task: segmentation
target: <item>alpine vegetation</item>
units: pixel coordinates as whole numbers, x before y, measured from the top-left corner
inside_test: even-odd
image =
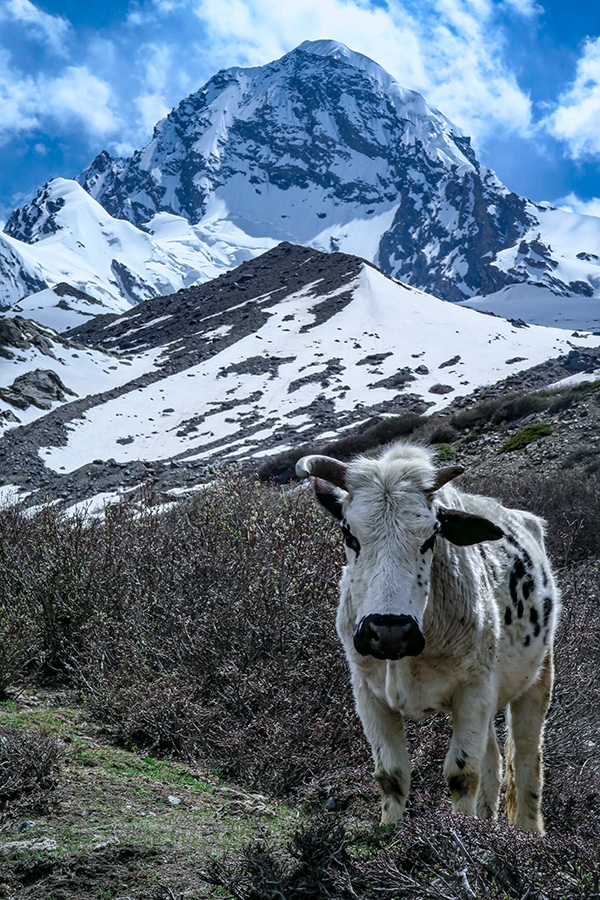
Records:
[[[404,731],[404,718],[420,721],[439,710],[452,715],[453,733],[443,770],[455,812],[486,818],[497,816],[502,772],[502,761],[493,721],[497,711],[508,704],[507,779],[506,805],[509,822],[522,830],[545,833],[541,810],[543,728],[553,686],[553,641],[560,601],[544,545],[544,521],[528,512],[505,508],[492,498],[463,493],[447,484],[465,470],[457,466],[436,469],[431,451],[401,442],[374,459],[358,458],[347,465],[324,455],[303,457],[296,466],[299,477],[313,476],[317,500],[340,522],[348,559],[341,580],[337,627],[351,671],[356,707],[372,749],[382,800],[382,824],[392,824],[402,819],[410,784],[410,763]]]

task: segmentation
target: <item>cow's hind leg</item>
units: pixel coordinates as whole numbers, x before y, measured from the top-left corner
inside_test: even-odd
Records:
[[[541,810],[541,801],[543,782],[542,753],[544,720],[551,699],[554,671],[551,649],[542,665],[539,679],[524,693],[511,702],[507,718],[508,734],[506,745],[506,761],[507,779],[506,806],[509,822],[518,828],[544,834],[544,825]]]
[[[490,720],[486,750],[482,760],[479,786],[476,799],[476,813],[479,818],[496,818],[498,811],[499,792],[502,778],[502,759],[493,720]]]
[[[382,811],[381,826],[394,824],[403,818],[410,783],[410,762],[406,742],[403,717],[377,699],[361,679],[356,679],[354,687],[357,710],[361,720],[365,734],[371,745],[375,766],[374,776],[380,786]]]

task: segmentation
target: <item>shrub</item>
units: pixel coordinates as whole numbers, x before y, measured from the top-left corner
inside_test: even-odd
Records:
[[[554,560],[562,569],[570,563],[588,560],[592,561],[600,558],[600,531],[597,526],[600,516],[600,480],[596,474],[583,478],[572,471],[546,474],[532,473],[499,477],[495,474],[475,477],[466,475],[468,489],[495,497],[510,507],[526,509],[546,519],[548,523],[546,542]]]
[[[450,421],[451,425],[460,430],[476,427],[483,427],[489,423],[496,424],[509,423],[549,408],[551,397],[545,394],[535,393],[520,393],[516,392],[483,400],[468,408],[460,410],[452,415]]]
[[[122,743],[182,754],[244,784],[278,793],[326,793],[332,780],[356,781],[356,768],[367,763],[367,754],[354,713],[346,664],[334,629],[338,581],[342,556],[336,527],[316,508],[309,490],[281,491],[231,476],[207,488],[195,501],[165,517],[151,519],[144,525],[146,544],[161,563],[161,578],[150,579],[139,549],[128,544],[131,525],[121,524],[122,554],[138,578],[118,577],[118,603],[112,590],[97,606],[81,636],[76,669],[92,711],[112,728]]]
[[[511,452],[522,449],[526,446],[552,433],[552,429],[547,423],[531,423],[509,438],[498,450],[499,453]]]
[[[313,445],[304,445],[269,457],[260,464],[257,473],[260,481],[276,480],[284,484],[295,478],[295,464],[302,456],[318,452],[344,461],[362,453],[367,453],[387,443],[412,434],[427,420],[414,412],[402,415],[385,418],[365,428],[356,430],[340,438],[317,447]]]
[[[311,445],[304,445],[267,457],[259,466],[257,472],[258,477],[261,482],[265,482],[278,479],[281,483],[288,483],[295,475],[295,465],[298,460],[304,456],[316,451]]]
[[[44,809],[59,780],[62,758],[62,749],[57,739],[40,731],[25,733],[9,728],[2,728],[0,732],[0,805],[20,800],[26,796],[29,808]]]
[[[456,456],[456,450],[448,443],[440,443],[435,445],[435,458],[437,463],[447,462],[453,460]]]
[[[459,432],[449,422],[441,421],[433,419],[429,428],[424,428],[423,435],[426,442],[430,444],[450,444],[457,440],[460,436]]]
[[[200,878],[236,900],[323,900],[327,898],[375,900],[382,898],[405,898],[439,900],[461,900],[466,897],[514,898],[543,897],[549,900],[592,900],[597,894],[599,855],[593,844],[587,847],[577,840],[548,836],[543,841],[493,822],[453,815],[447,811],[438,810],[423,817],[407,818],[398,830],[347,829],[335,820],[318,819],[297,831],[287,844],[260,836],[238,854],[229,853],[224,859],[208,861]]]
[[[425,420],[424,417],[416,413],[407,413],[402,415],[385,418],[371,427],[367,433],[372,440],[378,445],[384,444],[403,437],[407,437],[423,424]]]

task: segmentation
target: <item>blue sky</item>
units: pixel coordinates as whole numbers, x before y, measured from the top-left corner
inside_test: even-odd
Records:
[[[0,219],[31,196],[45,181],[57,176],[72,177],[103,148],[124,156],[149,141],[153,125],[186,95],[197,89],[219,69],[234,65],[260,65],[278,57],[307,39],[334,38],[378,61],[406,87],[417,90],[471,137],[480,160],[495,170],[508,188],[538,201],[548,200],[578,211],[600,215],[600,2],[591,0],[403,0],[220,0],[0,0]]]

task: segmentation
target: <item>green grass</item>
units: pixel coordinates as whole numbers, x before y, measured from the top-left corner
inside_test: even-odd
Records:
[[[86,709],[32,707],[30,696],[26,706],[10,700],[0,705],[0,724],[29,734],[41,726],[63,741],[65,748],[55,800],[46,811],[35,813],[27,809],[27,798],[13,813],[15,823],[28,817],[37,823],[22,836],[8,831],[3,840],[47,838],[57,841],[57,850],[41,852],[34,850],[20,853],[17,861],[0,858],[0,883],[12,872],[46,867],[49,873],[57,867],[74,873],[87,866],[105,866],[112,876],[120,867],[135,884],[153,884],[168,876],[176,885],[192,877],[199,860],[213,854],[236,853],[263,828],[283,841],[298,826],[298,811],[230,787],[208,773],[206,777],[181,762],[157,758],[111,745],[100,728],[88,719]],[[113,887],[97,885],[105,893],[93,895],[94,900],[112,896]],[[130,852],[128,848],[135,850],[130,863],[118,854]],[[176,805],[168,800],[173,794],[181,801]],[[121,888],[113,896],[123,896]]]
[[[434,446],[436,461],[440,463],[454,460],[456,457],[456,450],[450,443],[441,443]]]
[[[552,434],[552,430],[551,426],[545,423],[531,423],[512,436],[499,448],[498,452],[501,453],[511,452],[523,449],[526,446],[546,436]]]

